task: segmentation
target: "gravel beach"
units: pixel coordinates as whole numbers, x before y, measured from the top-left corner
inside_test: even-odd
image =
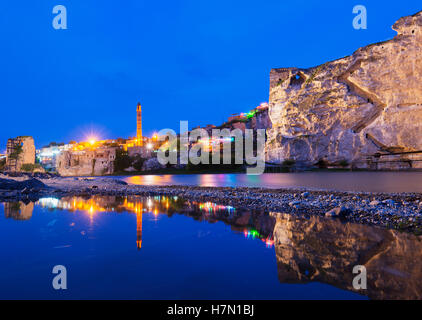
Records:
[[[0,202],[27,201],[35,201],[44,197],[56,197],[106,195],[123,196],[133,195],[148,196],[164,195],[169,196],[175,196],[189,200],[204,202],[212,202],[240,209],[287,213],[307,217],[314,215],[323,216],[329,219],[336,219],[400,230],[406,232],[422,235],[422,193],[406,193],[394,194],[324,191],[297,189],[278,189],[234,187],[160,186],[151,186],[129,185],[125,182],[111,178],[63,178],[55,176],[41,175],[33,177],[24,176],[14,177],[0,175]]]

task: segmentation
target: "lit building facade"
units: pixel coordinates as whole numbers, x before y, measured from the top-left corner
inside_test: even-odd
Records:
[[[45,170],[50,171],[55,171],[56,169],[56,162],[57,158],[62,152],[67,151],[71,149],[76,145],[72,144],[67,144],[65,145],[60,145],[52,146],[41,148],[42,149],[36,151],[36,156],[37,160]]]
[[[56,159],[56,172],[62,176],[100,176],[114,173],[114,163],[116,159],[116,151],[118,147],[98,146],[92,146],[92,148],[87,148],[81,150],[77,148],[61,152]]]

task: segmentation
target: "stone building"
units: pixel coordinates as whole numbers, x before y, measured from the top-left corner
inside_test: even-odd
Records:
[[[238,121],[238,122],[242,121],[246,121],[247,119],[247,117],[245,115],[241,114],[233,114],[228,118],[228,122],[234,122]]]
[[[44,147],[39,150],[36,151],[36,154],[37,162],[40,163],[43,168],[48,171],[56,171],[57,158],[62,152],[67,151],[71,149],[76,145],[74,144],[67,144],[63,145],[58,145],[48,146]]]
[[[27,164],[35,164],[35,155],[36,151],[33,138],[28,136],[22,136],[14,138],[8,139],[7,145],[6,158],[7,156],[5,171],[21,171],[22,165]]]
[[[64,176],[97,176],[111,174],[114,172],[114,163],[116,159],[116,147],[99,147],[94,149],[78,150],[69,150],[61,152],[57,157],[56,164],[57,173]]]

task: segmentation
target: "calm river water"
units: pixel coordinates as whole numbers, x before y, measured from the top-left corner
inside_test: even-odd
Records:
[[[125,177],[119,177],[132,184],[149,185],[194,185],[199,186],[222,187],[226,186],[233,187],[255,187],[278,188],[295,188],[302,187],[306,188],[345,191],[380,192],[396,193],[397,192],[422,192],[422,172],[305,172],[301,173],[288,173],[266,174],[255,176],[243,174],[214,174],[192,175],[149,175]]]
[[[45,198],[36,203],[0,203],[0,252],[2,259],[0,266],[0,299],[210,299],[387,299],[422,298],[422,272],[420,266],[422,254],[422,239],[414,236],[376,228],[320,218],[299,219],[283,213],[239,211],[234,208],[210,203],[191,202],[175,197],[102,197],[88,199],[74,197],[61,199]],[[52,286],[54,265],[64,265],[67,270],[67,290],[55,291]],[[368,290],[353,290],[353,268],[357,265],[366,265]]]

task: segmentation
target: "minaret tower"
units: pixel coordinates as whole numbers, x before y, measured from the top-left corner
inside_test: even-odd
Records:
[[[143,145],[142,126],[142,110],[141,105],[138,101],[137,108],[137,135],[136,137],[138,146],[142,146]]]

